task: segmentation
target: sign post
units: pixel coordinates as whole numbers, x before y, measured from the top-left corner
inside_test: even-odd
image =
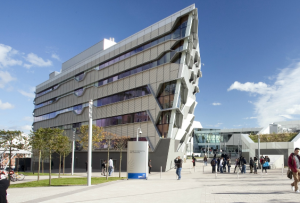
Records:
[[[72,146],[72,162],[71,171],[71,175],[75,174],[74,173],[74,160],[75,146],[75,136],[76,130],[74,127],[73,131],[73,135]]]
[[[127,179],[147,179],[148,177],[148,141],[140,141],[142,142],[134,141],[128,141],[127,156]]]
[[[87,181],[87,185],[90,186],[91,186],[91,181],[92,165],[92,112],[93,100],[90,100],[89,103],[89,128],[88,145],[88,163],[87,161],[88,167],[87,166],[88,171],[87,178],[88,179]]]

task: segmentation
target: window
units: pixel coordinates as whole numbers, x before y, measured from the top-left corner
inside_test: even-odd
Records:
[[[79,74],[74,77],[76,81],[82,81],[84,79],[85,73],[83,72]]]
[[[74,90],[74,94],[77,96],[82,96],[84,89],[83,88],[79,88],[81,89]]]
[[[162,112],[159,118],[159,122],[158,122],[157,126],[162,136],[162,138],[166,138],[168,133],[169,126],[170,120],[171,111],[165,111],[163,112]]]
[[[170,108],[171,108],[173,107],[173,103],[174,97],[176,86],[176,81],[171,81],[173,82],[168,82],[163,84],[161,88],[160,92],[158,96],[158,99],[163,109]]]

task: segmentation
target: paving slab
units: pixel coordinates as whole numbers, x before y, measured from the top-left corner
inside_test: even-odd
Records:
[[[114,203],[120,202],[124,203],[129,202],[133,203],[138,202],[146,203],[161,202],[178,202],[182,203],[189,202],[211,202],[213,203],[220,202],[224,203],[229,202],[278,202],[285,203],[300,202],[300,195],[291,191],[290,185],[292,181],[286,177],[286,168],[283,175],[281,169],[268,170],[268,174],[250,174],[248,170],[246,174],[239,174],[239,178],[236,174],[217,174],[217,177],[211,173],[211,166],[206,166],[203,174],[203,163],[197,163],[195,170],[190,168],[192,164],[188,162],[183,164],[182,175],[182,179],[177,181],[174,169],[161,174],[156,172],[150,174],[148,180],[124,180],[95,185],[89,187],[85,186],[38,187],[36,188],[16,188],[8,189],[9,196],[8,197],[9,203],[38,203],[36,202],[51,203],[55,202],[64,203],[85,203],[83,202],[91,203],[95,202]],[[92,174],[96,176],[99,174]]]

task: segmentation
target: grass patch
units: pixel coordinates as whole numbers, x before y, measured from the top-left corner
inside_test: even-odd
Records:
[[[26,176],[38,176],[38,174],[36,171],[34,174],[31,172],[19,172],[19,174],[22,174]],[[40,173],[40,176],[49,176],[49,173]],[[57,176],[60,174],[56,173],[51,173],[51,176]],[[71,176],[70,174],[66,174],[65,172],[65,175],[63,175],[63,173],[61,173],[61,176]]]
[[[54,178],[56,179],[51,179],[51,186],[63,186],[82,185],[87,185],[87,178]],[[46,180],[34,181],[16,184],[11,184],[9,188],[15,188],[34,187],[49,187],[49,181],[48,179]],[[123,176],[123,178],[115,177],[109,177],[107,181],[106,178],[107,177],[93,177],[92,180],[92,185],[95,185],[108,182],[125,179]]]
[[[260,135],[260,142],[289,142],[293,140],[296,135],[297,137],[298,133],[281,133],[277,134],[273,133],[274,134],[266,134]],[[258,141],[258,136],[256,135],[249,135],[249,138],[253,140],[256,144]]]

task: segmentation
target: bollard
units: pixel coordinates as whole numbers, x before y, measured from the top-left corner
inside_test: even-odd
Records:
[[[162,177],[162,165],[160,168],[160,180]]]
[[[203,166],[203,174],[204,172],[204,164]]]
[[[239,180],[239,171],[237,171],[237,177]]]
[[[217,179],[217,166],[215,166],[215,179]]]
[[[194,168],[194,174],[195,172],[195,166]]]
[[[191,168],[189,168],[190,174],[191,172]]]
[[[284,165],[282,163],[282,177],[283,175]]]

